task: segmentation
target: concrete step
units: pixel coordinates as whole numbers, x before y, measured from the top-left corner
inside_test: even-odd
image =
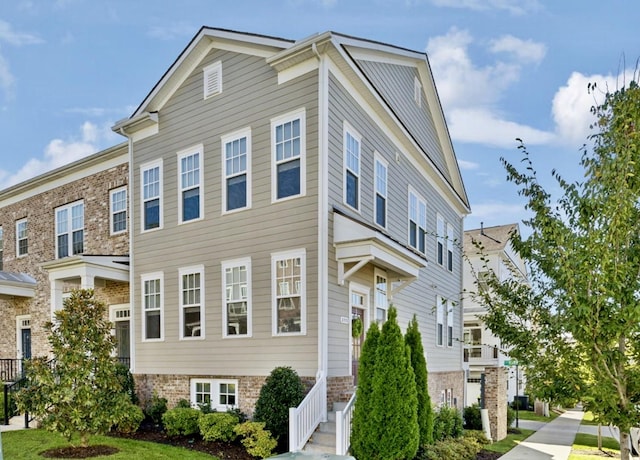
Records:
[[[317,431],[319,431],[323,433],[332,433],[334,436],[336,432],[336,425],[335,421],[327,421],[329,422],[324,422],[320,423],[320,424]]]

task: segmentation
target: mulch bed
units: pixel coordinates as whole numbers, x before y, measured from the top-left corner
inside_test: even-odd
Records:
[[[477,454],[476,459],[477,460],[495,460],[502,456],[503,454],[486,450],[482,450]]]
[[[95,445],[87,447],[68,447],[51,449],[40,453],[41,456],[47,458],[81,459],[90,458],[100,456],[107,456],[119,452],[119,449],[110,446],[102,445]]]

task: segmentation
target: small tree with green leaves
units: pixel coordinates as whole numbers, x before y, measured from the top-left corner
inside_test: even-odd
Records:
[[[27,387],[18,394],[18,406],[21,411],[27,411],[42,421],[43,428],[63,434],[70,442],[74,435],[79,435],[81,447],[87,447],[90,435],[105,433],[115,425],[126,419],[131,402],[128,394],[123,391],[117,368],[117,364],[112,355],[115,346],[110,323],[106,318],[106,306],[95,298],[93,290],[74,290],[69,298],[65,300],[63,309],[55,311],[55,321],[47,323],[45,327],[49,333],[48,339],[55,359],[49,362],[44,358],[31,359],[26,365]]]
[[[417,406],[417,413],[420,436],[420,445],[433,444],[434,415],[428,388],[428,376],[427,365],[417,319],[415,314],[407,329],[405,336],[405,343],[410,348],[411,354],[411,363],[415,376],[418,405]]]
[[[377,349],[377,359],[374,371],[371,399],[371,415],[375,430],[374,435],[376,443],[374,456],[369,458],[384,460],[413,459],[417,452],[420,439],[417,412],[418,405],[415,378],[411,364],[410,349],[406,345],[401,331],[397,321],[397,310],[392,306],[388,312],[388,318],[383,326]]]
[[[358,384],[356,392],[356,399],[352,423],[351,446],[351,451],[357,459],[374,458],[376,445],[375,436],[375,424],[371,416],[371,398],[373,390],[373,379],[377,357],[376,353],[380,336],[380,331],[376,323],[372,323],[367,332],[359,362],[358,371]]]

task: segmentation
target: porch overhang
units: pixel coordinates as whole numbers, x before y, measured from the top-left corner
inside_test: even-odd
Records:
[[[420,269],[426,267],[427,263],[426,259],[419,256],[374,228],[346,216],[334,209],[334,220],[333,224],[334,244],[336,251],[336,259],[338,263],[338,282],[342,284],[363,267],[369,263],[384,269],[388,271],[390,282],[401,282],[402,287],[418,278]],[[346,264],[350,264],[349,268],[345,270]],[[394,291],[401,290],[399,285]]]
[[[27,274],[21,273],[15,273],[0,271],[0,299],[9,299],[15,297],[32,298],[35,296],[36,280]]]
[[[67,280],[77,278],[84,280],[103,279],[107,280],[129,282],[129,256],[80,255],[76,255],[43,263],[41,267],[48,272],[50,281],[63,280]]]

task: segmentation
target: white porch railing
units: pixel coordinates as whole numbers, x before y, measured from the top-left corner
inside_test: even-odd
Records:
[[[342,411],[336,411],[336,455],[346,455],[350,446],[350,439],[352,423],[352,419],[354,411],[356,396],[355,391],[354,393],[345,407]]]
[[[295,408],[289,408],[289,450],[292,452],[300,451],[304,446],[320,423],[327,420],[327,394],[326,375],[320,370],[316,377],[316,382],[299,406]]]

